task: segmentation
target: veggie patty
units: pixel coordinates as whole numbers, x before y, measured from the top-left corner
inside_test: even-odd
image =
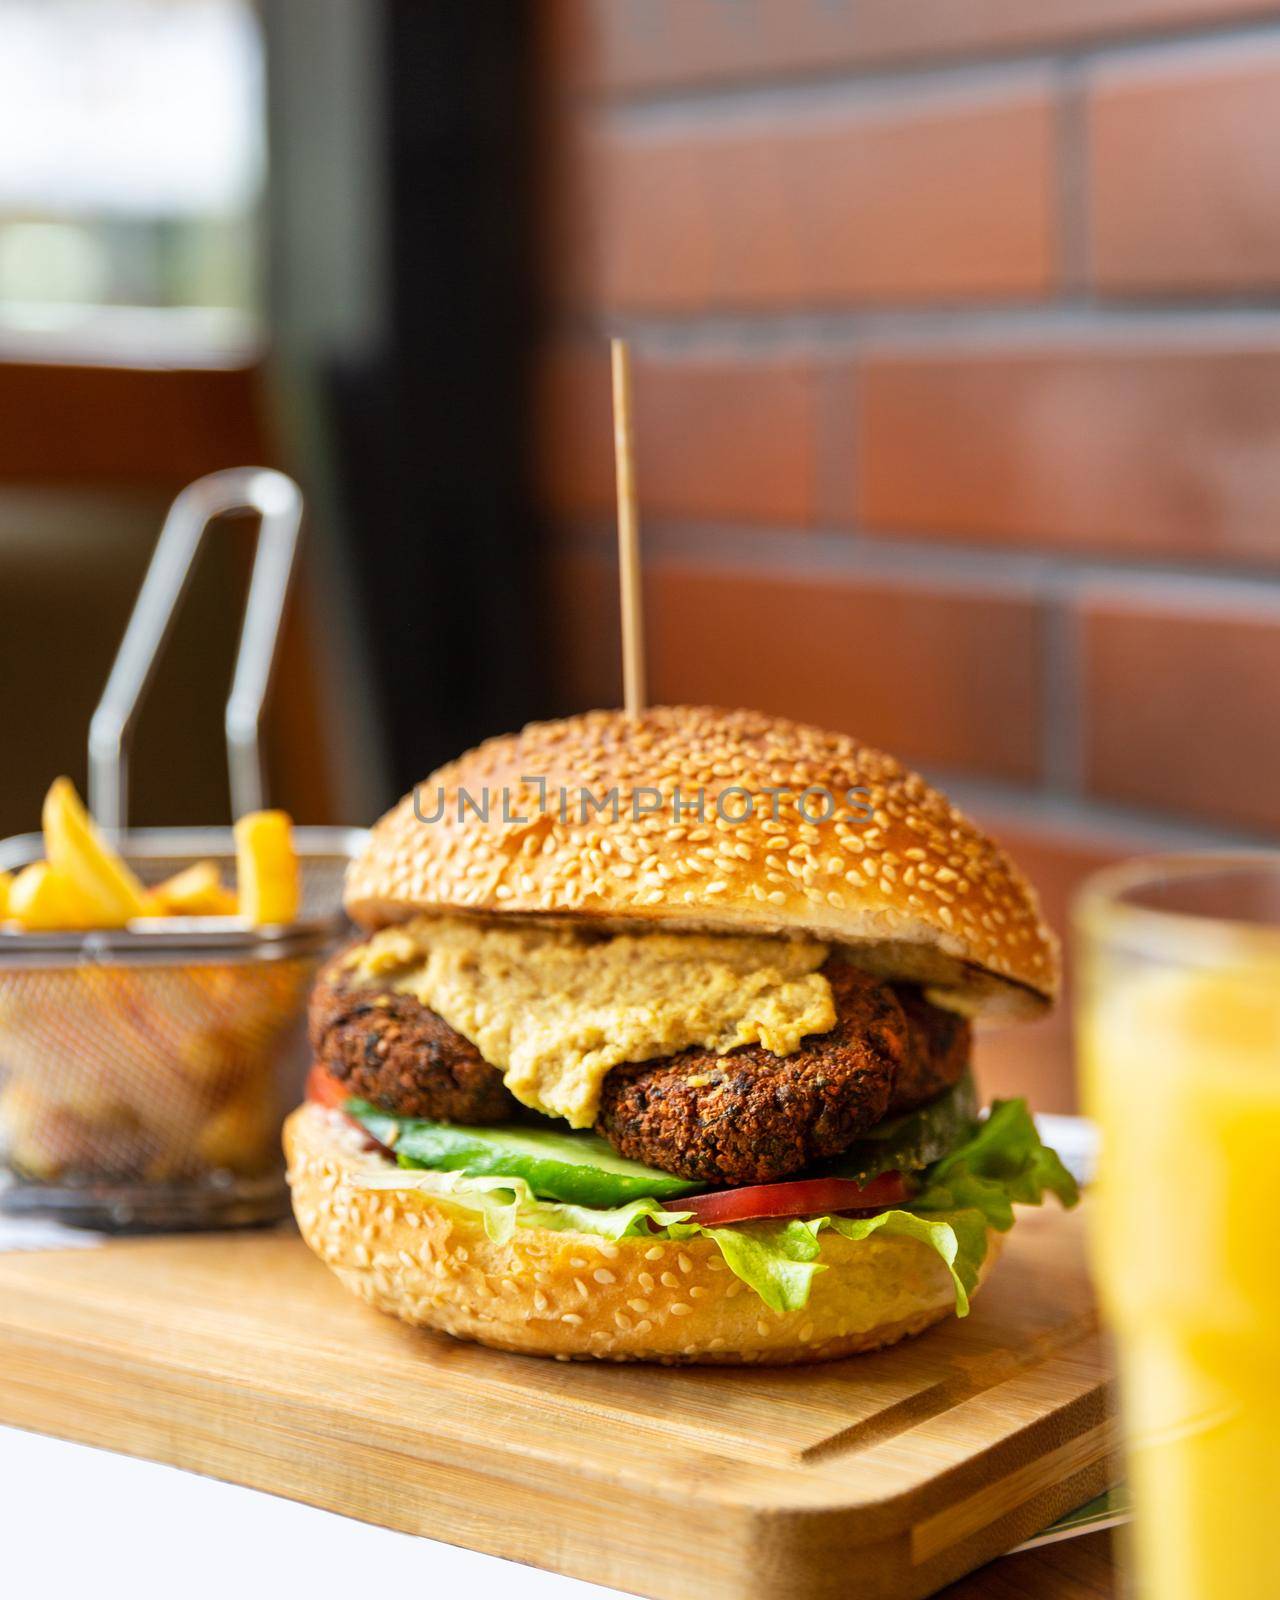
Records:
[[[930,1100],[960,1080],[969,1064],[969,1024],[929,1004],[917,989],[889,985],[834,957],[823,968],[836,1002],[838,1023],[826,1033],[807,1037],[799,1050],[782,1058],[755,1044],[720,1055],[694,1048],[666,1058],[616,1067],[605,1077],[597,1129],[624,1157],[714,1187],[768,1183],[840,1154],[883,1119]],[[522,1107],[472,1043],[411,995],[348,980],[341,955],[326,966],[313,992],[309,1013],[315,1061],[357,1097],[395,1115],[477,1126],[547,1121]]]

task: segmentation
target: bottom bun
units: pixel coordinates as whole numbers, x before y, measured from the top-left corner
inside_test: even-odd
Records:
[[[677,1241],[638,1237],[612,1241],[587,1233],[520,1227],[505,1244],[489,1240],[478,1214],[421,1191],[360,1188],[361,1173],[387,1170],[387,1162],[341,1114],[308,1103],[293,1113],[284,1127],[293,1208],[304,1240],[348,1288],[378,1309],[417,1325],[501,1349],[566,1359],[642,1360],[669,1363],[788,1364],[830,1360],[883,1347],[952,1315],[955,1295],[949,1272],[934,1252],[915,1240],[877,1235],[857,1243],[828,1231],[822,1235],[821,1261],[829,1270],[815,1276],[809,1304],[800,1312],[774,1313],[728,1269],[714,1243],[703,1236]],[[997,1252],[1000,1235],[989,1233],[984,1278]]]

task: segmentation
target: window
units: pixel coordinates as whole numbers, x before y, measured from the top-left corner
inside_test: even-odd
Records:
[[[0,0],[0,336],[47,335],[109,339],[123,346],[163,327],[185,329],[198,345],[239,345],[252,335],[257,308],[258,269],[255,221],[264,172],[263,50],[257,17],[249,0]]]
[[[265,49],[252,0],[0,0],[0,661],[0,719],[24,734],[9,743],[0,833],[31,827],[51,772],[83,776],[85,732],[170,496],[186,481],[216,467],[272,458],[275,441],[265,425],[260,391],[259,216],[265,169]],[[140,752],[135,813],[144,822],[216,819],[227,804],[217,750],[226,665],[234,644],[239,553],[224,541],[215,549],[174,648],[194,651],[170,660]]]

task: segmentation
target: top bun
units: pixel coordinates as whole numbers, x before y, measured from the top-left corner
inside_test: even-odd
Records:
[[[355,921],[372,928],[427,912],[497,913],[548,920],[568,917],[603,928],[804,935],[849,948],[858,964],[883,976],[922,982],[937,1003],[971,1014],[1035,1015],[1054,999],[1058,985],[1057,941],[1042,920],[1034,892],[1003,850],[921,779],[892,758],[851,738],[760,713],[692,707],[654,707],[633,718],[620,711],[597,711],[494,738],[441,768],[381,819],[347,877],[345,904]]]

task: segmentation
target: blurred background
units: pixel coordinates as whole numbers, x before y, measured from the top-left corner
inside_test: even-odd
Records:
[[[7,728],[2,831],[31,829],[52,774],[84,778],[84,733],[170,496],[200,472],[253,460],[281,465],[301,480],[312,511],[272,717],[273,798],[302,821],[367,820],[445,756],[520,721],[620,699],[606,335],[633,339],[653,698],[755,705],[857,734],[919,766],[1010,845],[1062,930],[1071,886],[1101,862],[1145,849],[1277,840],[1280,799],[1280,6],[1260,0],[482,0],[438,7],[378,0],[0,0],[0,713]],[[142,822],[219,821],[228,812],[219,731],[252,539],[237,526],[211,544],[139,731],[133,818]],[[1065,1111],[1075,1099],[1065,1016],[984,1042],[986,1085]]]

